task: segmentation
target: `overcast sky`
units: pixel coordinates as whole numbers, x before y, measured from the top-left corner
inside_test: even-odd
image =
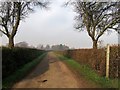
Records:
[[[64,4],[62,3],[66,0],[52,0],[52,4],[48,7],[50,7],[50,10],[37,9],[35,13],[29,15],[29,17],[22,22],[20,24],[19,29],[16,36],[15,37],[15,43],[22,42],[22,41],[26,41],[28,44],[36,46],[39,44],[43,44],[44,45],[48,44],[52,45],[59,44],[63,44],[67,45],[71,47],[80,48],[90,48],[92,47],[92,43],[91,39],[86,32],[79,32],[74,29],[73,26],[75,22],[74,20],[74,16],[77,14],[74,12],[73,12],[72,8],[68,7],[67,8],[63,7],[60,7]],[[106,44],[108,43],[111,44],[117,44],[118,42],[118,38],[117,33],[113,32],[112,34],[108,35],[106,34],[99,39],[105,41],[102,43]],[[2,44],[5,45],[8,43],[7,37],[3,35],[2,38]]]

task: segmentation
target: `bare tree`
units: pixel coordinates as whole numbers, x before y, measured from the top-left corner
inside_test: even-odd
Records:
[[[47,44],[45,48],[45,50],[50,50],[51,48],[49,44]]]
[[[29,14],[34,11],[35,6],[39,6],[42,7],[47,8],[47,7],[49,3],[49,1],[41,0],[31,1],[27,2],[26,0],[16,0],[16,2],[12,1],[14,0],[9,0],[9,2],[7,2],[7,0],[4,2],[0,2],[0,31],[7,36],[9,40],[9,44],[8,46],[9,48],[13,48],[14,46],[14,36],[16,35],[18,28],[19,25],[21,20],[25,19],[28,15]]]
[[[80,31],[87,31],[88,34],[91,38],[93,42],[93,48],[97,49],[97,43],[99,39],[105,32],[113,30],[119,31],[120,29],[120,2],[82,2],[81,0],[77,0],[73,1],[73,2],[70,0],[67,4],[72,2],[72,4],[74,6],[74,10],[77,14],[77,16],[75,18],[76,21],[75,28],[79,30]]]

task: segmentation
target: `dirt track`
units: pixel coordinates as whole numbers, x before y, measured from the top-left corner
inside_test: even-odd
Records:
[[[54,53],[50,52],[41,62],[29,75],[19,82],[14,85],[13,88],[91,88],[96,86],[92,84],[91,84],[85,80],[84,81],[83,77],[79,78],[73,73],[71,71],[62,61],[60,61]]]

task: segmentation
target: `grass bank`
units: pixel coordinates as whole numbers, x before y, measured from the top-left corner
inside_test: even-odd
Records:
[[[68,66],[69,67],[74,70],[74,71],[78,73],[78,75],[82,75],[84,78],[93,82],[100,86],[102,87],[100,88],[118,88],[118,80],[116,79],[108,79],[104,77],[99,77],[101,76],[97,75],[95,71],[90,68],[90,67],[86,65],[82,65],[75,61],[75,60],[65,57],[61,55],[58,55],[59,58],[65,62]]]
[[[8,77],[4,79],[4,81],[2,83],[2,88],[9,88],[16,82],[20,80],[25,76],[38,64],[39,64],[40,61],[45,57],[46,53],[45,53],[41,55],[35,59],[30,62],[26,64],[21,68],[19,69],[14,73]]]

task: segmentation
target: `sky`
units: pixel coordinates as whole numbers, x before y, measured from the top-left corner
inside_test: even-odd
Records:
[[[67,0],[52,0],[50,6],[49,5],[50,9],[49,10],[45,10],[43,9],[37,8],[35,13],[30,14],[25,20],[21,22],[17,33],[15,37],[15,43],[21,42],[24,41],[28,43],[30,45],[36,46],[39,44],[48,45],[46,44],[53,45],[60,44],[64,44],[72,48],[91,48],[92,46],[92,41],[91,39],[86,32],[79,32],[76,30],[75,30],[73,26],[74,26],[75,22],[74,18],[76,15],[75,11],[74,13],[71,7],[62,7],[63,3]],[[103,40],[103,45],[110,44],[117,44],[118,42],[118,36],[116,32],[114,32],[110,34],[111,35],[106,34],[101,37],[100,40]],[[9,42],[8,41],[7,37],[3,35],[1,39],[0,40],[2,39],[2,44],[5,45]]]

